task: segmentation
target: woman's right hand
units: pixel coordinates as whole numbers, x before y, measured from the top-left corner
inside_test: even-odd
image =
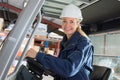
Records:
[[[36,52],[35,50],[31,48],[31,49],[28,50],[26,54],[26,58],[27,57],[35,58],[37,54],[37,50]]]

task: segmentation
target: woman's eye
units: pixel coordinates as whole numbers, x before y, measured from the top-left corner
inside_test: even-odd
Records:
[[[63,23],[66,23],[66,21],[63,21]]]
[[[72,21],[70,21],[70,23],[75,23]]]

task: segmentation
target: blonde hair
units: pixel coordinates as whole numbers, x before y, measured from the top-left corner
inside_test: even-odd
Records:
[[[77,27],[77,31],[83,36],[87,38],[88,38],[87,34],[82,30],[80,25]],[[80,24],[80,20],[78,18],[78,23]]]

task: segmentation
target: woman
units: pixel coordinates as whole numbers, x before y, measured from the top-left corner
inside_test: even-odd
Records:
[[[41,63],[44,67],[49,69],[57,75],[55,78],[55,80],[91,80],[90,78],[90,74],[92,71],[93,53],[93,47],[91,42],[85,33],[81,30],[80,23],[81,22],[83,18],[82,17],[81,12],[79,8],[72,4],[71,4],[67,6],[63,9],[61,16],[62,20],[62,29],[64,30],[65,36],[64,36],[62,41],[61,42],[60,48],[60,52],[58,57],[55,57],[47,54],[39,53],[38,52],[37,55],[31,57],[35,57],[37,60],[37,61]],[[32,52],[30,51],[33,55],[34,52],[36,55],[36,51],[35,53],[32,49]]]

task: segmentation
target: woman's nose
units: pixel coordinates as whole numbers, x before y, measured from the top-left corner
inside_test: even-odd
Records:
[[[69,23],[66,23],[65,26],[68,27],[70,26]]]

